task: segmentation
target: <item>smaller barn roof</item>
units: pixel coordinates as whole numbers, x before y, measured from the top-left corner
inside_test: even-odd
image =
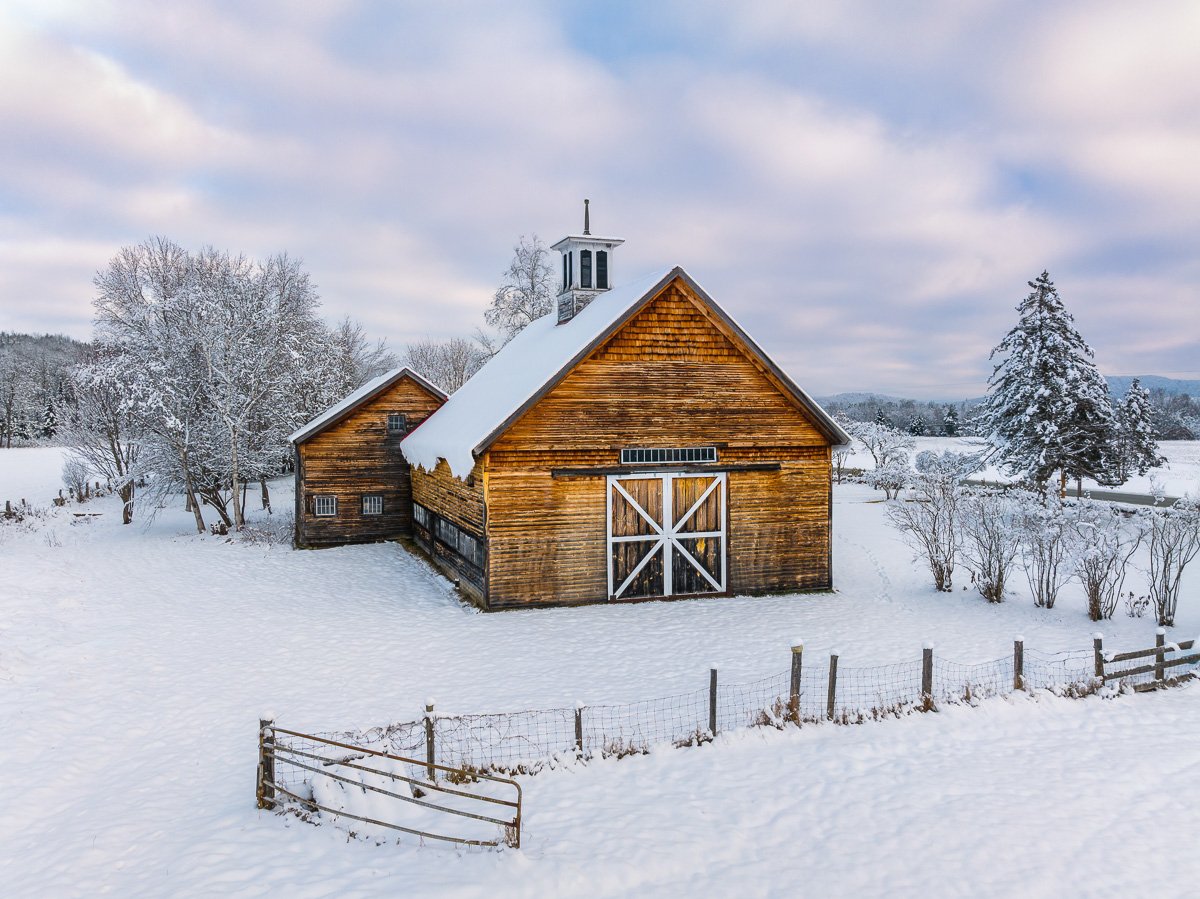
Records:
[[[360,405],[374,398],[407,376],[434,395],[445,400],[448,394],[408,367],[398,367],[366,383],[342,400],[319,415],[289,436],[290,443],[298,445],[333,425]]]
[[[400,445],[408,462],[433,472],[439,458],[444,458],[455,476],[465,478],[474,467],[476,455],[485,450],[538,399],[675,278],[680,277],[768,368],[795,402],[807,411],[816,426],[835,444],[850,443],[850,438],[827,413],[787,376],[681,267],[665,270],[601,293],[567,323],[559,325],[553,312],[534,321],[523,330]]]

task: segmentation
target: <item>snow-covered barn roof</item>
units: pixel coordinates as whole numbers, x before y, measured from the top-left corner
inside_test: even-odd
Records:
[[[407,376],[434,395],[444,400],[447,396],[445,392],[408,367],[400,367],[392,370],[366,383],[338,403],[328,409],[289,436],[290,443],[297,445],[316,435],[341,419],[359,405],[372,399]]]
[[[824,410],[793,382],[681,267],[676,266],[599,294],[568,322],[558,326],[554,312],[537,319],[523,330],[400,445],[407,461],[432,472],[439,458],[445,459],[454,475],[464,479],[474,467],[476,457],[488,448],[497,438],[592,351],[611,336],[676,277],[681,278],[739,338],[811,418],[815,426],[835,444],[849,443],[851,439]]]

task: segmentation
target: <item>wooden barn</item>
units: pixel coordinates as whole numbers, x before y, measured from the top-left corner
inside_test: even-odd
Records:
[[[295,457],[295,541],[298,546],[319,546],[412,536],[412,501],[410,468],[400,449],[400,442],[446,401],[445,393],[411,370],[402,367],[373,380],[290,436]]]
[[[612,253],[621,240],[591,236],[586,229],[553,245],[563,255],[563,287],[556,312],[530,324],[400,446],[411,467],[414,538],[475,602],[487,610],[703,595],[759,594],[832,589],[831,531],[832,525],[831,448],[850,439],[680,267],[612,289]]]

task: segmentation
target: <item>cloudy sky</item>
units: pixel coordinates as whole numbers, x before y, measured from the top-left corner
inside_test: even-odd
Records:
[[[548,242],[580,228],[582,198],[592,201],[593,231],[626,238],[614,261],[617,281],[680,263],[807,389],[818,394],[861,389],[937,399],[982,394],[990,350],[1012,324],[1027,281],[1048,268],[1104,373],[1200,377],[1200,6],[1184,2],[779,2],[423,3],[290,0],[187,2],[0,0],[0,329],[90,336],[91,278],[120,247],[160,233],[189,248],[210,244],[260,257],[283,249],[305,260],[331,320],[349,314],[397,347],[414,338],[471,333],[521,235],[536,234]]]

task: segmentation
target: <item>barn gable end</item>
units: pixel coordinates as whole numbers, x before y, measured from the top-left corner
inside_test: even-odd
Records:
[[[409,369],[398,369],[373,381],[292,435],[295,452],[296,509],[296,545],[321,546],[412,536],[412,501],[410,468],[401,451],[400,442],[443,404],[446,395]]]
[[[608,495],[612,476],[639,468],[621,464],[621,449],[712,446],[718,461],[691,466],[701,479],[721,474],[727,529],[721,549],[727,564],[726,592],[754,593],[829,588],[829,438],[814,425],[808,410],[781,389],[774,376],[683,277],[674,277],[532,404],[487,447],[485,459],[488,557],[487,604],[491,608],[604,601],[610,597]],[[670,466],[640,467],[644,471],[671,470]]]

